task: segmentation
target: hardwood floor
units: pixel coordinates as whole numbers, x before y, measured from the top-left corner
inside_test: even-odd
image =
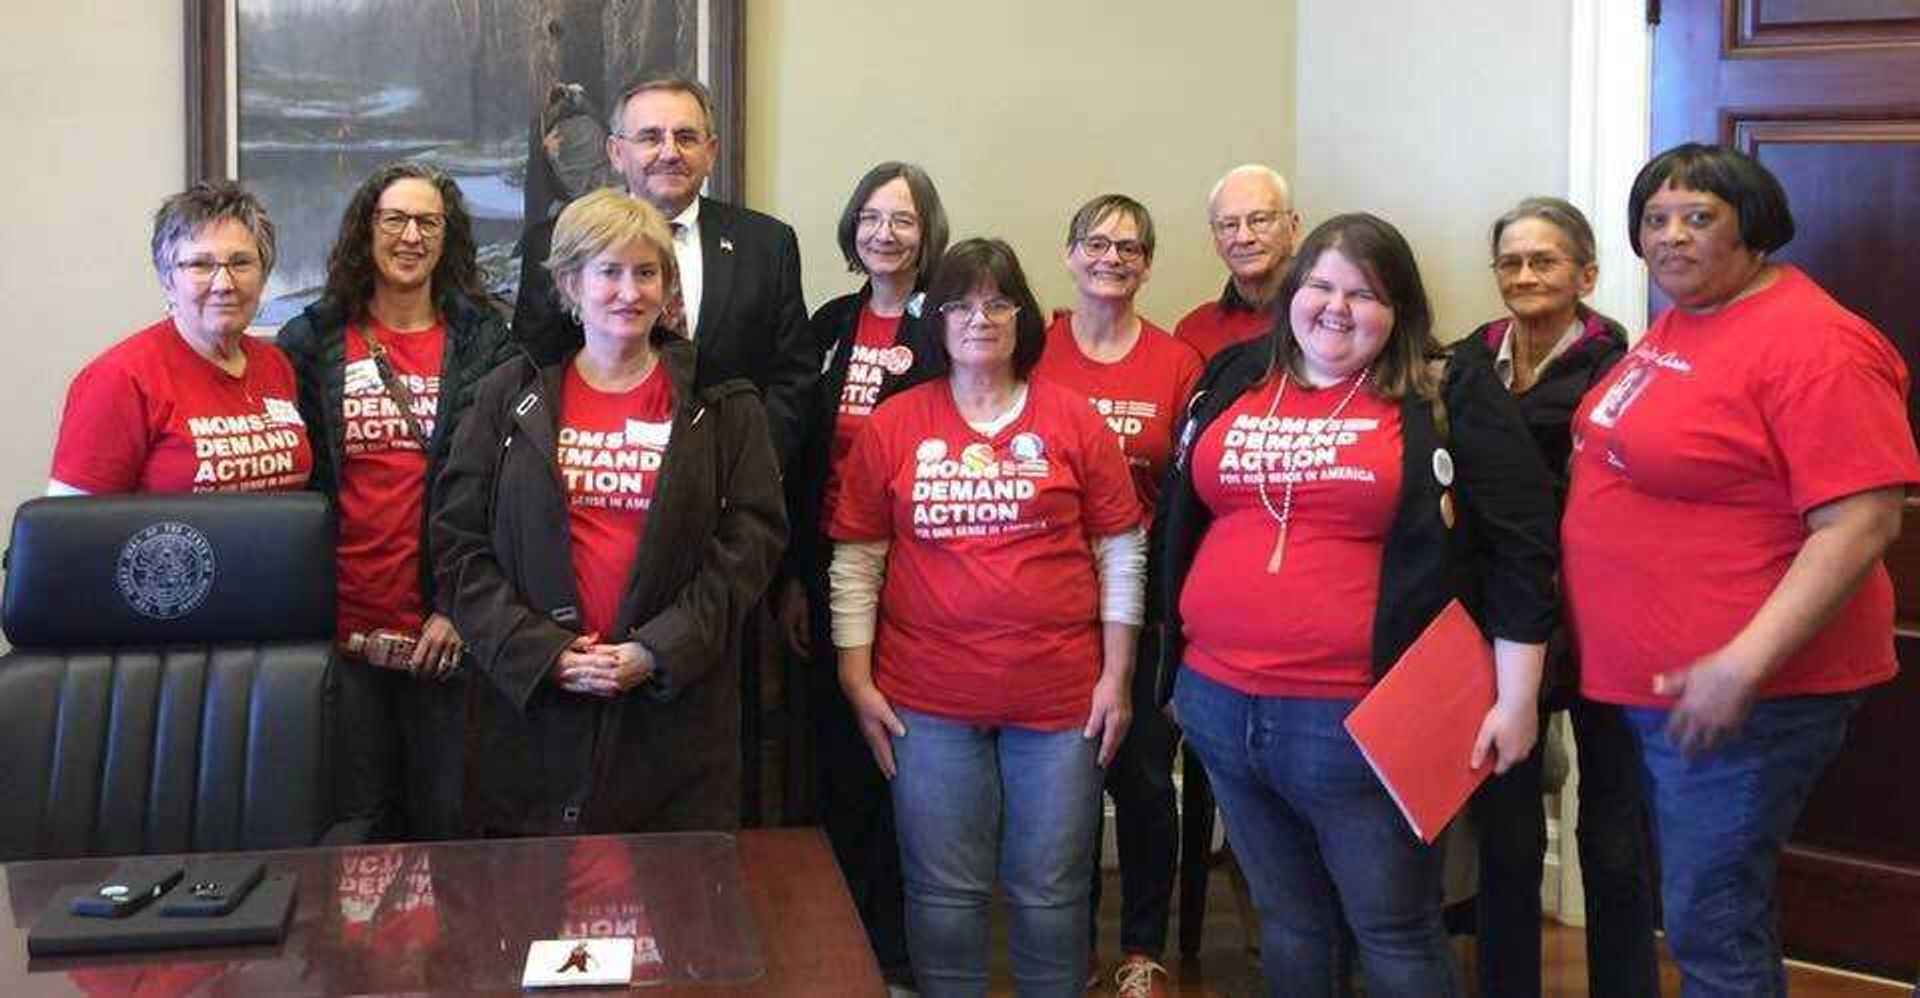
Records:
[[[1267,994],[1254,956],[1246,951],[1238,915],[1222,876],[1210,878],[1210,897],[1201,953],[1194,960],[1183,960],[1171,952],[1165,962],[1172,977],[1174,994],[1194,998],[1224,996],[1251,998]],[[1586,942],[1583,931],[1549,922],[1543,930],[1543,987],[1547,998],[1586,998]],[[1789,966],[1789,987],[1794,998],[1910,998],[1912,985],[1894,986],[1844,975]],[[1118,954],[1118,880],[1110,871],[1103,889],[1103,906],[1100,915],[1101,956],[1109,971]],[[1014,995],[1005,960],[1004,919],[995,917],[995,997]],[[1663,955],[1663,996],[1680,995],[1678,973]],[[1471,943],[1462,939],[1456,943],[1469,980],[1473,979]],[[1110,982],[1088,995],[1111,995]]]

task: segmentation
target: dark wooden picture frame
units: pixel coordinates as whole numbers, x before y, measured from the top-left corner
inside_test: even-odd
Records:
[[[184,0],[185,95],[188,132],[186,172],[189,180],[230,179],[239,160],[235,119],[245,119],[235,93],[240,53],[234,49],[230,63],[230,28],[237,0]],[[719,156],[709,182],[709,192],[719,199],[739,201],[744,184],[745,141],[744,120],[743,0],[690,0],[698,19],[704,22],[704,53],[692,53],[696,62],[705,61],[704,81],[712,92],[714,129],[719,141]],[[597,13],[603,5],[595,0],[525,0],[530,19],[550,17],[599,28]],[[597,84],[615,92],[627,80],[614,78],[611,68]],[[528,65],[534,64],[534,52],[496,54],[497,59],[523,58]],[[493,2],[495,12],[512,0],[473,0],[474,5]],[[619,60],[603,55],[601,65],[616,66]],[[309,217],[293,223],[307,227],[316,223]],[[672,48],[686,58],[685,41]],[[549,81],[534,81],[531,89],[541,89]]]

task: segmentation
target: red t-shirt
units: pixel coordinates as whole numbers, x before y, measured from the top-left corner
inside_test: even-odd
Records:
[[[1204,362],[1227,347],[1254,337],[1271,327],[1271,313],[1264,309],[1227,309],[1217,300],[1200,304],[1175,324],[1174,336],[1198,351]]]
[[[336,863],[341,942],[349,948],[367,950],[391,958],[435,944],[441,929],[428,854],[398,845],[360,847],[342,852]]]
[[[633,981],[642,982],[664,978],[667,968],[647,909],[640,897],[642,883],[632,861],[632,846],[623,839],[607,836],[593,836],[570,839],[567,866],[564,917],[554,937],[568,939],[595,938],[632,938],[635,944]]]
[[[167,318],[118,343],[84,367],[71,383],[52,460],[52,479],[94,495],[145,492],[234,492],[301,489],[313,465],[307,432],[296,406],[295,377],[288,361],[274,346],[245,335],[239,338],[247,369],[236,378],[194,352]]]
[[[898,376],[910,369],[914,360],[912,348],[895,344],[901,316],[883,317],[864,306],[859,314],[854,340],[850,346],[846,376],[834,419],[831,449],[821,507],[820,529],[825,532],[831,525],[841,489],[841,466],[876,405],[883,378],[889,374]]]
[[[1250,390],[1206,427],[1191,457],[1196,494],[1214,516],[1196,551],[1179,599],[1189,666],[1211,679],[1252,695],[1357,699],[1372,685],[1372,637],[1384,545],[1399,505],[1403,453],[1399,404],[1360,390],[1346,405],[1335,428],[1325,421],[1349,391],[1350,383],[1309,390],[1290,383],[1273,417],[1266,417],[1280,381]],[[1267,572],[1278,536],[1278,522],[1259,497],[1262,477],[1274,512],[1283,511],[1286,479],[1296,478],[1292,511],[1280,572]]]
[[[338,492],[337,631],[343,640],[354,632],[386,628],[417,632],[424,622],[425,612],[419,585],[420,533],[427,487],[427,457],[385,387],[356,325],[345,329],[342,413],[343,459]],[[445,337],[444,326],[404,334],[371,322],[367,327],[385,348],[393,371],[411,395],[413,414],[422,432],[432,437],[437,412]]]
[[[875,412],[845,466],[845,490],[830,534],[837,541],[890,541],[875,647],[876,682],[883,694],[909,708],[966,722],[1060,730],[1084,722],[1102,660],[1097,581],[1090,540],[1130,531],[1142,518],[1124,458],[1083,396],[1044,380],[1031,381],[1021,414],[990,438],[965,423],[943,378],[900,393]]]
[[[639,546],[670,435],[673,404],[672,383],[662,362],[636,387],[618,394],[603,393],[589,386],[570,362],[563,382],[556,457],[567,497],[572,566],[584,633],[599,634],[609,640],[618,640],[610,634]]]
[[[1815,507],[1859,492],[1917,482],[1920,468],[1903,405],[1908,385],[1906,366],[1880,334],[1791,267],[1782,267],[1773,285],[1709,315],[1668,310],[1585,401],[1575,418],[1570,497],[1562,526],[1564,589],[1581,660],[1584,695],[1604,702],[1664,708],[1674,700],[1652,694],[1652,680],[1722,647],[1748,623],[1779,582],[1809,535],[1804,516]],[[1855,690],[1894,675],[1891,586],[1884,568],[1877,566],[1832,620],[1772,675],[1759,694],[1768,698]]]
[[[1132,349],[1121,359],[1107,364],[1090,359],[1078,347],[1071,330],[1071,313],[1060,313],[1046,332],[1045,350],[1035,372],[1086,396],[1117,438],[1131,468],[1137,494],[1149,519],[1157,503],[1160,477],[1170,459],[1175,424],[1203,367],[1197,352],[1142,318],[1140,335]]]

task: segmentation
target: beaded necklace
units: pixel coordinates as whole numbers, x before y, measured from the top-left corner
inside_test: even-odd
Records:
[[[1285,481],[1280,508],[1276,510],[1267,488],[1267,474],[1263,471],[1256,485],[1262,505],[1279,526],[1275,545],[1267,565],[1268,574],[1276,574],[1280,571],[1294,507],[1294,494],[1297,475],[1289,475]],[[1330,429],[1370,375],[1370,365],[1360,371],[1344,397],[1324,419],[1322,425]],[[1290,373],[1282,370],[1280,383],[1265,415],[1268,421],[1272,420],[1291,380]]]

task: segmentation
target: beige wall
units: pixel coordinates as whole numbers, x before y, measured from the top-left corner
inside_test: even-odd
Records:
[[[53,436],[67,383],[79,366],[110,343],[162,314],[162,298],[146,254],[152,212],[162,197],[184,184],[184,118],[181,3],[158,0],[38,0],[9,6],[6,56],[0,60],[0,120],[15,140],[0,162],[0,217],[6,220],[0,243],[0,298],[10,315],[10,329],[0,339],[0,406],[8,427],[0,436],[0,523],[10,524],[17,503],[44,490]]]
[[[1199,6],[1136,0],[1097,4],[1076,0],[977,0],[971,3],[752,0],[747,4],[747,201],[792,223],[801,238],[809,307],[859,286],[839,256],[833,226],[856,179],[875,162],[902,158],[925,166],[939,187],[957,237],[997,234],[1013,243],[1045,308],[1071,305],[1071,290],[1062,261],[1065,226],[1075,208],[1092,196],[1115,190],[1139,198],[1155,216],[1159,245],[1154,273],[1140,303],[1146,316],[1168,326],[1200,299],[1217,295],[1225,276],[1205,229],[1205,193],[1224,170],[1245,161],[1266,161],[1290,173],[1294,150],[1293,0],[1211,0]]]
[[[1496,217],[1524,195],[1567,193],[1570,21],[1569,5],[1528,0],[1484,0],[1465,15],[1457,6],[1422,0],[1370,0],[1366,3],[1300,3],[1298,18],[1298,114],[1296,194],[1309,226],[1343,211],[1372,211],[1397,225],[1413,245],[1436,310],[1437,333],[1452,340],[1502,311],[1489,270],[1488,228]]]
[[[1356,207],[1384,213],[1415,242],[1448,336],[1498,310],[1482,246],[1487,223],[1517,197],[1566,187],[1567,12],[1561,5],[1491,0],[1469,22],[1426,0],[1379,0],[1365,5],[1278,0],[1222,0],[1200,6],[987,0],[965,5],[837,0],[749,0],[748,201],[793,222],[803,242],[810,305],[856,286],[834,248],[832,226],[852,181],[871,163],[894,156],[924,163],[942,186],[959,234],[999,233],[1017,245],[1047,306],[1069,302],[1059,243],[1071,208],[1106,189],[1135,194],[1156,212],[1162,247],[1142,308],[1167,324],[1222,281],[1203,223],[1203,192],[1224,168],[1245,160],[1268,160],[1292,176],[1309,222]],[[151,208],[184,181],[180,4],[36,0],[13,11],[10,37],[35,39],[0,60],[0,118],[21,141],[0,163],[0,291],[16,326],[0,343],[8,432],[0,436],[0,516],[42,488],[64,386],[82,361],[160,312],[160,296],[144,254]]]

